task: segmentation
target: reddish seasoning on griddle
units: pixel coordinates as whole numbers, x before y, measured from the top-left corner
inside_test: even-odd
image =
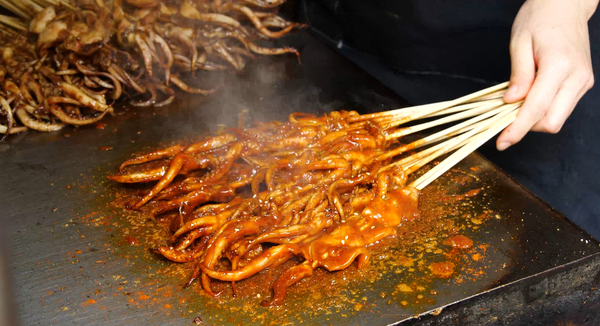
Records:
[[[471,190],[464,194],[464,197],[472,197],[478,195],[482,190],[482,188],[478,188],[480,189],[475,189]]]
[[[457,235],[448,239],[448,244],[454,248],[467,249],[473,246],[473,241],[465,236],[461,235]]]
[[[107,146],[102,146],[104,147],[99,148],[104,151],[108,151],[113,149],[113,147]]]
[[[469,191],[466,193],[460,195],[456,195],[444,196],[438,199],[442,202],[449,201],[460,201],[465,199],[468,198],[476,196],[484,189],[481,188],[477,188],[479,189],[474,189]]]
[[[429,268],[433,275],[434,275],[440,278],[449,278],[454,272],[455,264],[451,262],[447,261],[442,262],[432,263],[429,267]]]
[[[99,123],[97,124],[96,124],[95,128],[97,129],[101,129],[101,130],[105,129],[106,125],[105,123]]]
[[[126,238],[125,236],[125,242],[131,245],[136,246],[138,245],[138,240],[135,238],[131,236],[127,236]]]

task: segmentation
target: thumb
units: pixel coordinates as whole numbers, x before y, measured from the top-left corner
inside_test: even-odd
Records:
[[[511,68],[511,74],[509,87],[504,97],[504,100],[509,103],[520,101],[526,97],[535,79],[536,71],[533,46],[531,37],[513,37],[510,46]]]

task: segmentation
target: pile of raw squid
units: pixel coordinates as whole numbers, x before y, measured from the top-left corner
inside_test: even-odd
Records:
[[[56,131],[67,125],[83,125],[97,122],[113,110],[111,103],[126,96],[133,106],[162,106],[170,104],[175,98],[177,88],[189,93],[206,95],[215,92],[219,85],[206,89],[192,87],[187,80],[202,79],[209,71],[230,70],[241,70],[254,55],[274,55],[299,52],[292,48],[269,48],[258,45],[262,39],[278,38],[302,25],[288,22],[277,15],[277,9],[285,0],[188,1],[142,0],[112,1],[94,0],[0,0],[0,5],[12,12],[15,16],[0,16],[0,132],[6,135],[30,129],[42,131]]]

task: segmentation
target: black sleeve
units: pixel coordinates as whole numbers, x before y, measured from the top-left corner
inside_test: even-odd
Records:
[[[511,25],[524,0],[398,0],[378,1],[350,0],[300,0],[298,9],[301,18],[309,23],[314,30],[326,37],[334,44],[348,46],[356,50],[375,56],[400,72],[426,72],[453,75],[463,75],[486,80],[504,81],[510,74],[509,45]]]

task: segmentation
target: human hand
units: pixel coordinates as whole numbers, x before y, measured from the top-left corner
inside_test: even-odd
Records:
[[[592,66],[587,22],[596,9],[599,0],[527,0],[521,8],[513,24],[510,47],[512,69],[509,89],[503,98],[507,102],[525,100],[514,122],[501,133],[497,141],[497,148],[501,151],[520,141],[529,130],[551,133],[558,133],[580,99],[593,86],[594,80]]]

